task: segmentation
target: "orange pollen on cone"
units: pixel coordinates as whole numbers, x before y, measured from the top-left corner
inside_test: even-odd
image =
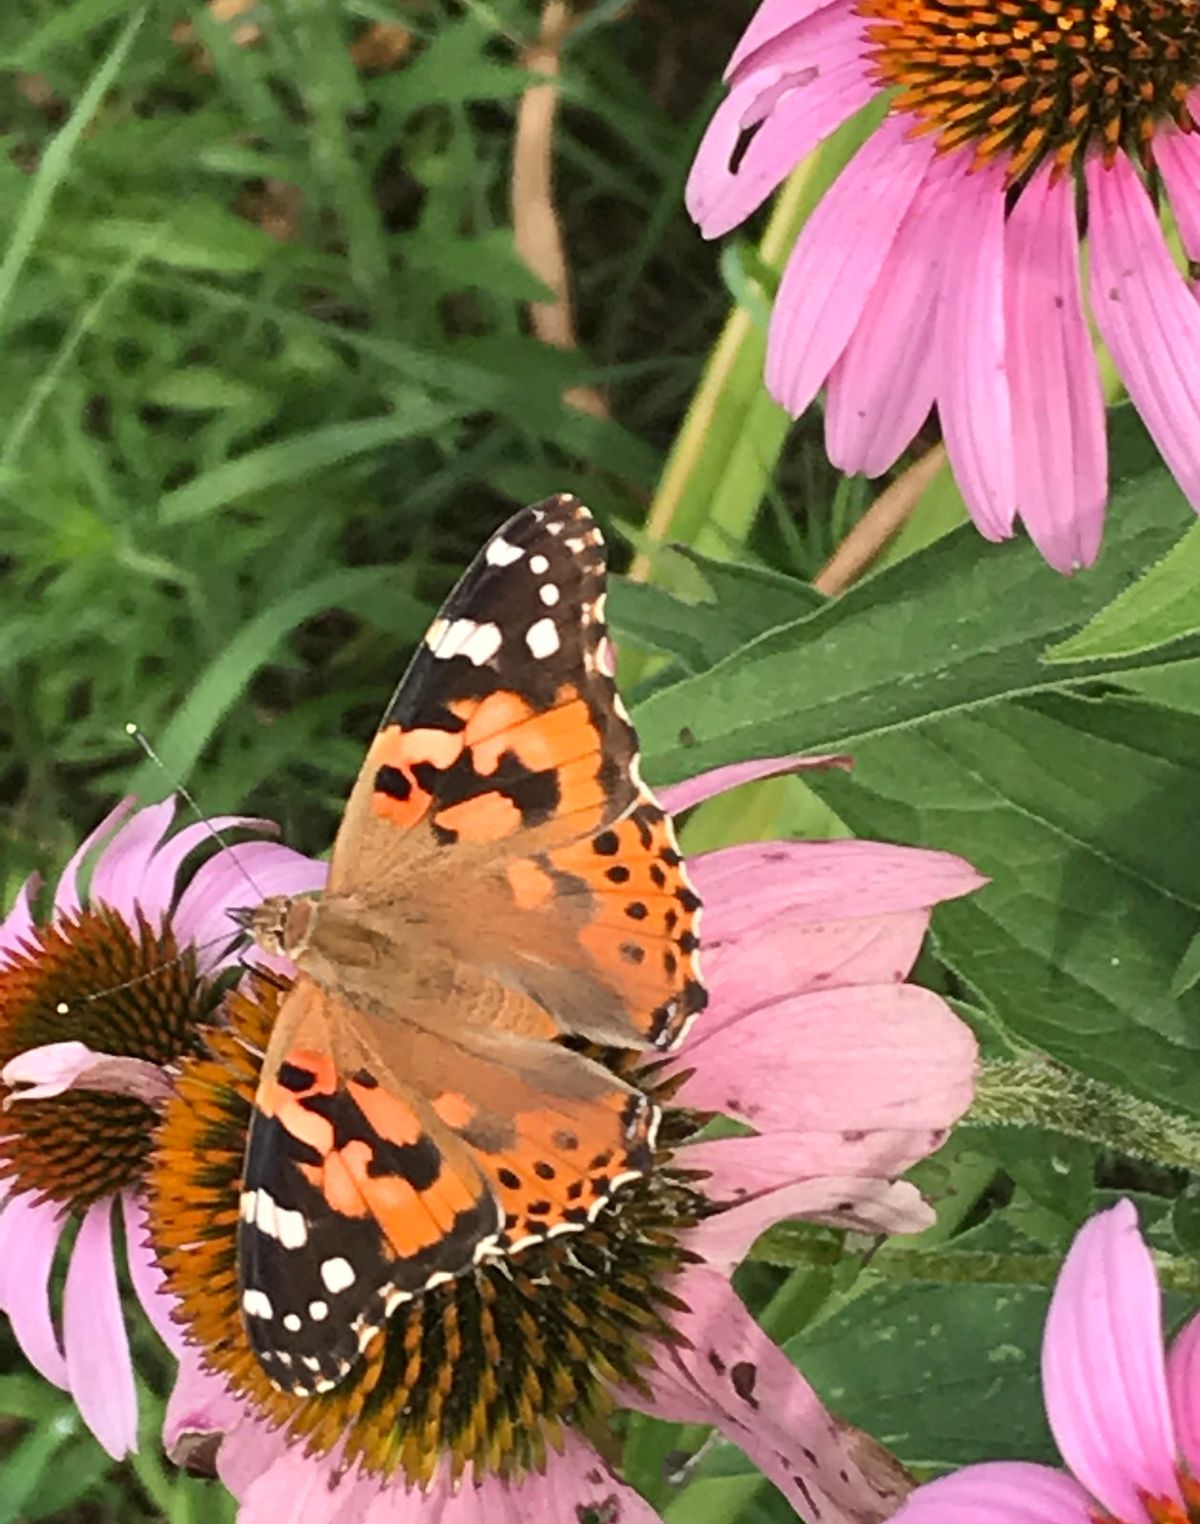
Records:
[[[1153,134],[1169,121],[1188,131],[1197,127],[1187,99],[1200,83],[1200,0],[858,0],[855,10],[864,19],[869,58],[880,86],[897,90],[891,109],[916,116],[919,133],[935,134],[941,152],[973,145],[976,165],[1006,157],[1010,183],[1024,179],[1046,159],[1060,172],[1078,167],[1089,147],[1099,147],[1110,161],[1120,147],[1149,164]]]

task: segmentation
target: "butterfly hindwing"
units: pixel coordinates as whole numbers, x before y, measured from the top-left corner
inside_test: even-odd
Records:
[[[346,1374],[398,1304],[468,1269],[485,1256],[519,1252],[543,1237],[585,1226],[623,1182],[648,1170],[657,1113],[641,1094],[577,1052],[518,1034],[520,1012],[496,1030],[470,1026],[448,1044],[423,1023],[381,1022],[347,1007],[302,978],[282,1008],[264,1067],[249,1134],[239,1225],[239,1262],[243,1313],[252,1346],[275,1384],[300,1396],[329,1389]]]

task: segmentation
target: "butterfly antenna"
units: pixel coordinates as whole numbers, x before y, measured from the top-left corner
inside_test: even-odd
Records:
[[[241,860],[240,856],[217,828],[204,813],[186,784],[174,777],[148,738],[137,723],[130,721],[125,726],[125,733],[138,744],[148,758],[166,774],[173,788],[184,800],[200,823],[224,851],[229,853],[233,862],[259,901],[267,898]]]
[[[88,995],[74,1005],[86,1005],[135,987],[156,978],[165,971],[180,965],[194,952],[203,952],[218,946],[225,946],[240,934],[236,933],[212,939],[195,947],[190,946],[175,957],[159,964],[154,968],[123,982]],[[67,1015],[73,1008],[73,1004],[61,1000],[55,1007],[57,1015]]]

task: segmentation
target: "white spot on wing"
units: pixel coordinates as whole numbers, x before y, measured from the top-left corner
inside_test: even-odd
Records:
[[[498,652],[502,643],[502,633],[495,623],[480,623],[462,617],[448,623],[433,653],[438,660],[461,656],[476,666],[482,666]]]
[[[553,584],[545,584],[540,587],[539,592],[541,600],[546,606],[553,607],[559,602],[560,594],[558,587]]]
[[[289,1249],[299,1249],[307,1243],[308,1235],[305,1219],[300,1211],[276,1207],[276,1237],[283,1247]]]
[[[284,1316],[283,1321],[284,1327],[290,1332],[299,1332],[302,1326],[302,1322],[299,1316],[294,1313],[289,1313]]]
[[[243,1292],[242,1301],[242,1306],[245,1313],[250,1316],[263,1319],[271,1319],[273,1315],[273,1307],[267,1295],[259,1289],[249,1288]]]
[[[340,1257],[330,1257],[321,1264],[320,1273],[322,1281],[329,1292],[335,1294],[345,1290],[355,1283],[355,1271],[347,1259]]]
[[[498,535],[488,544],[485,554],[485,558],[488,564],[502,567],[510,565],[522,558],[525,552],[521,547],[514,545]]]
[[[311,1301],[308,1307],[308,1313],[310,1318],[314,1321],[319,1322],[324,1320],[328,1316],[329,1308],[326,1302],[319,1300]]]
[[[559,634],[552,618],[546,617],[533,624],[526,633],[526,644],[535,659],[544,659],[556,653],[560,647]]]
[[[535,554],[530,561],[530,569],[536,575],[541,575],[549,569],[549,561],[545,555],[541,554]]]

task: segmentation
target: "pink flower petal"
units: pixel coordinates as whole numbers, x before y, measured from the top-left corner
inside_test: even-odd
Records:
[[[199,1361],[194,1350],[188,1347],[182,1353],[175,1381],[169,1397],[163,1423],[163,1448],[174,1464],[184,1465],[199,1448],[209,1448],[214,1439],[236,1430],[246,1419],[246,1406],[231,1395],[222,1380],[208,1371]],[[235,1488],[226,1483],[236,1495],[245,1488]]]
[[[214,817],[205,824],[198,822],[177,832],[154,853],[137,888],[137,903],[152,922],[161,923],[175,899],[177,875],[186,858],[200,846],[212,842],[214,833],[242,830],[268,835],[277,835],[278,828],[273,822],[255,818],[231,815]]]
[[[849,10],[831,5],[777,42],[769,44],[752,68],[737,77],[701,140],[685,190],[686,207],[706,238],[720,237],[752,214],[806,154],[877,93],[862,58],[861,21]]]
[[[16,1340],[31,1363],[46,1380],[65,1390],[68,1384],[67,1367],[54,1326],[50,1303],[49,1282],[55,1254],[64,1226],[59,1210],[50,1203],[36,1203],[30,1194],[10,1197],[0,1210],[0,1304],[9,1317]]]
[[[845,0],[763,0],[739,41],[730,59],[725,76],[728,80],[748,60],[753,67],[757,62],[750,56],[799,26],[815,13],[825,10],[845,9]]]
[[[1110,169],[1099,156],[1088,160],[1085,170],[1088,189],[1091,305],[1096,324],[1132,400],[1176,480],[1193,506],[1200,506],[1200,306],[1173,263],[1154,208],[1138,174],[1123,153],[1118,153]]]
[[[912,440],[933,406],[937,385],[937,351],[934,339],[936,306],[946,254],[947,197],[956,189],[960,171],[955,160],[937,159],[929,165],[851,337],[828,378],[825,430],[826,448],[832,462],[845,472],[875,477],[889,469]]]
[[[950,211],[944,233],[946,255],[937,322],[938,405],[947,451],[966,504],[983,535],[997,541],[1011,536],[1016,507],[1013,436],[1005,347],[1004,165],[999,162],[962,175],[954,195],[944,203]],[[966,169],[970,151],[964,151],[957,160]]]
[[[943,852],[864,841],[793,842],[772,841],[730,847],[700,856],[691,865],[693,880],[705,903],[705,942],[724,942],[761,926],[770,918],[785,915],[791,923],[819,924],[839,919],[872,919],[900,911],[920,909],[973,892],[988,881],[962,858]]]
[[[1157,131],[1154,141],[1154,158],[1163,180],[1185,252],[1192,261],[1200,260],[1200,137],[1196,132],[1184,133],[1168,122]]]
[[[1107,451],[1105,405],[1097,362],[1084,314],[1080,280],[1074,180],[1067,175],[1054,182],[1049,162],[1032,177],[1007,221],[1005,287],[1007,342],[1017,498],[1021,517],[1038,548],[1054,568],[1065,573],[1091,564],[1099,549],[1107,492]]]
[[[749,931],[727,941],[704,938],[703,969],[711,1000],[701,1022],[691,1029],[689,1040],[712,1036],[720,1028],[759,1007],[779,999],[781,992],[800,994],[820,989],[902,982],[916,961],[929,925],[930,911],[923,910],[852,920],[840,920],[812,925],[780,915],[757,931]]]
[[[974,1465],[918,1488],[894,1517],[894,1524],[1094,1524],[1094,1515],[1088,1497],[1073,1479],[1048,1467],[1022,1462],[994,1462]]]
[[[254,1481],[292,1452],[285,1433],[262,1422],[247,1420],[243,1408],[243,1420],[235,1427],[229,1426],[217,1455],[217,1471],[222,1484],[236,1497],[242,1500]]]
[[[131,1356],[122,1311],[113,1253],[112,1197],[94,1203],[87,1211],[80,1226],[67,1271],[64,1292],[64,1339],[69,1387],[82,1416],[104,1449],[116,1460],[137,1448],[137,1404]]]
[[[0,1081],[13,1091],[5,1104],[56,1097],[74,1088],[133,1096],[152,1106],[158,1106],[171,1095],[173,1089],[162,1068],[146,1060],[95,1052],[82,1042],[70,1040],[40,1046],[17,1055],[0,1070]]]
[[[795,1182],[834,1175],[892,1179],[943,1145],[948,1130],[942,1129],[814,1132],[779,1132],[704,1140],[683,1146],[676,1156],[685,1168],[707,1171],[704,1192],[714,1199],[733,1203]]]
[[[83,841],[69,860],[59,880],[54,897],[54,910],[60,914],[73,914],[79,911],[81,903],[79,880],[80,870],[94,847],[108,835],[134,809],[136,801],[131,797],[127,797],[115,806]]]
[[[678,1091],[681,1104],[742,1117],[761,1131],[904,1129],[940,1129],[954,1123],[971,1103],[976,1046],[972,1033],[939,997],[921,988],[903,985],[827,990],[785,999],[761,1008],[708,1034],[698,1022],[696,1038],[675,1062],[692,1072]]]
[[[1178,1334],[1172,1344],[1167,1361],[1168,1393],[1178,1447],[1193,1474],[1200,1475],[1200,1317],[1193,1317]]]
[[[1050,1426],[1064,1460],[1083,1486],[1113,1515],[1130,1519],[1142,1517],[1140,1491],[1180,1501],[1175,1471],[1175,1444],[1167,1393],[1159,1289],[1152,1259],[1139,1233],[1136,1209],[1124,1200],[1090,1220],[1078,1233],[1060,1273],[1047,1318],[1042,1355],[1043,1394]]]
[[[476,1494],[481,1511],[469,1517],[478,1518],[480,1524],[493,1524],[495,1501],[500,1493],[507,1494],[514,1524],[531,1521],[573,1521],[591,1518],[622,1524],[656,1524],[660,1516],[636,1491],[615,1477],[594,1450],[573,1432],[567,1435],[562,1453],[549,1453],[544,1474],[531,1476],[512,1488],[493,1482],[486,1483]],[[462,1515],[462,1524],[466,1524],[468,1516]]]
[[[255,903],[274,894],[300,894],[323,887],[329,865],[313,861],[275,842],[239,843],[202,865],[181,897],[171,921],[178,942],[194,944],[202,953],[198,961],[202,969],[212,968],[218,954],[238,933],[227,912],[231,908]]]
[[[795,1367],[756,1324],[722,1275],[699,1267],[680,1276],[673,1289],[691,1308],[676,1317],[690,1347],[674,1347],[659,1356],[661,1372],[649,1377],[655,1395],[651,1404],[633,1397],[633,1404],[671,1421],[714,1423],[771,1479],[803,1518],[858,1524],[884,1519],[893,1513],[908,1484],[892,1460],[863,1435],[833,1417]]]
[[[676,784],[657,790],[657,797],[663,809],[674,816],[700,803],[744,784],[767,778],[811,768],[848,767],[851,759],[838,754],[819,754],[810,756],[800,755],[776,757],[735,764],[711,770]]]
[[[10,955],[20,953],[24,945],[31,941],[35,925],[31,902],[40,887],[41,879],[37,874],[29,876],[18,891],[12,907],[0,925],[0,968],[8,961]]]
[[[305,1454],[298,1444],[275,1461],[251,1483],[242,1498],[237,1517],[239,1524],[332,1524],[342,1506],[342,1489],[334,1486],[333,1467]],[[397,1489],[388,1489],[394,1496],[394,1505],[385,1513],[368,1512],[366,1519],[394,1522],[421,1520],[422,1495],[418,1492],[405,1493]],[[428,1521],[432,1514],[425,1512]]]
[[[912,1183],[857,1176],[805,1179],[766,1192],[708,1218],[683,1236],[687,1248],[701,1257],[706,1264],[728,1275],[742,1262],[759,1235],[779,1222],[795,1219],[866,1233],[895,1235],[920,1232],[933,1224],[937,1217]]]
[[[132,919],[139,891],[147,875],[150,863],[174,816],[176,805],[174,798],[169,797],[160,803],[139,809],[114,835],[97,858],[89,889],[89,900],[93,903],[104,903],[121,912],[126,919]]]
[[[794,417],[803,414],[820,389],[858,324],[934,152],[930,141],[906,142],[907,121],[889,117],[866,141],[823,197],[802,232],[789,259],[774,306],[768,340],[766,378],[769,391]]]
[[[148,1230],[145,1210],[140,1200],[131,1193],[122,1193],[121,1201],[125,1228],[126,1258],[132,1284],[139,1301],[149,1320],[167,1347],[177,1358],[181,1356],[186,1343],[183,1328],[171,1318],[172,1299],[164,1289],[165,1278],[148,1243]]]

